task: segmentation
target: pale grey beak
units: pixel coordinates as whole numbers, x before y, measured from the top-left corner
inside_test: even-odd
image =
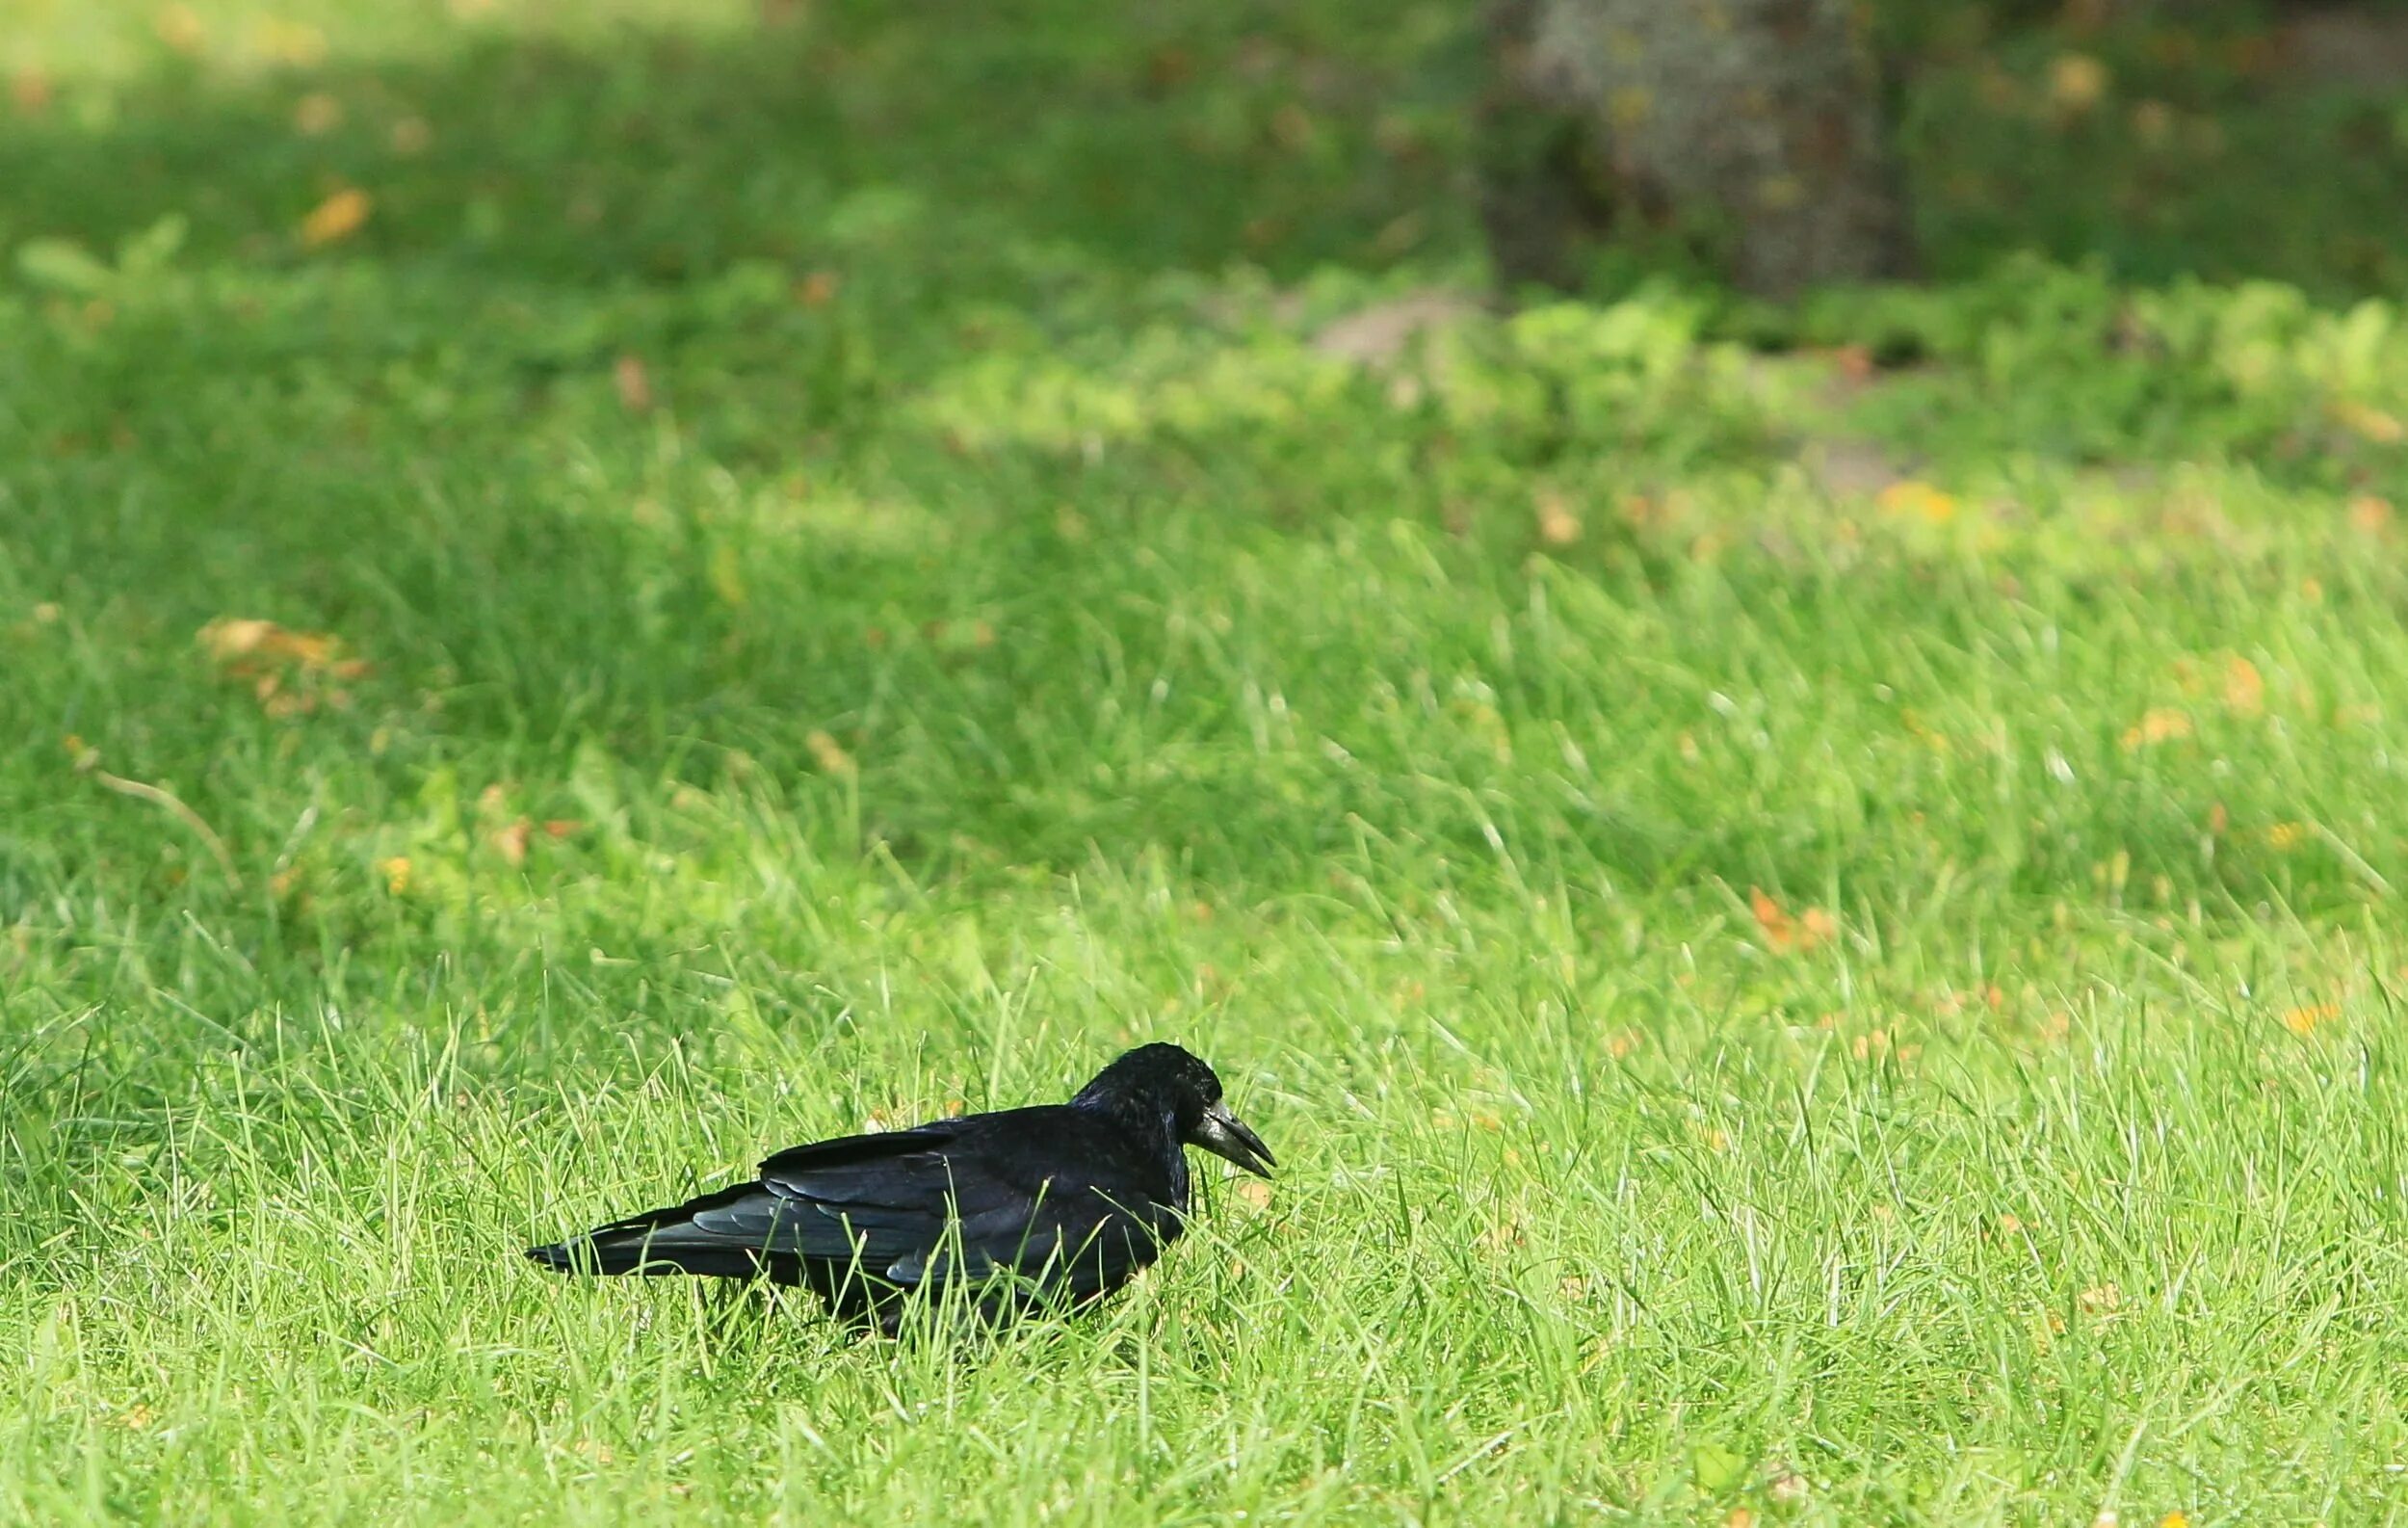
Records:
[[[1207,1111],[1188,1142],[1224,1158],[1245,1171],[1268,1178],[1276,1163],[1272,1154],[1261,1140],[1222,1103],[1215,1103]]]

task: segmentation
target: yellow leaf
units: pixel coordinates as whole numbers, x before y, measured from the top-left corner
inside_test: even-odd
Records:
[[[2052,61],[2049,71],[2049,89],[2053,103],[2067,114],[2082,114],[2095,106],[2105,97],[2110,83],[2109,70],[2100,60],[2084,54],[2066,53]]]
[[[2192,724],[2187,715],[2178,709],[2162,707],[2148,710],[2137,724],[2123,735],[2121,746],[2130,751],[2189,736],[2192,731]]]
[[[2229,709],[2244,715],[2253,716],[2264,710],[2264,678],[2252,661],[2235,654],[2227,662],[2224,685],[2224,700]]]
[[[2321,1025],[2339,1016],[2340,1009],[2337,1004],[2325,1003],[2290,1009],[2283,1014],[2282,1021],[2287,1029],[2303,1038],[2312,1037]]]
[[[1933,524],[1944,523],[1954,517],[1959,502],[1951,495],[1928,483],[1918,480],[1903,480],[1882,488],[1876,500],[1878,507],[1886,513],[1900,515],[1919,515]]]
[[[833,736],[824,730],[814,730],[806,736],[805,747],[822,772],[833,775],[849,776],[856,772],[857,766],[853,758]]]
[[[154,22],[155,33],[171,50],[188,55],[197,53],[206,42],[206,29],[200,18],[188,5],[177,3],[167,6],[158,13]]]
[[[1553,490],[1542,490],[1536,497],[1535,508],[1540,540],[1547,545],[1560,547],[1575,543],[1582,535],[1582,524],[1560,493]]]
[[[406,856],[392,856],[379,862],[378,869],[384,876],[389,893],[399,896],[406,892],[411,882],[411,862]]]
[[[373,209],[373,203],[368,194],[355,188],[345,188],[327,198],[303,219],[300,231],[305,246],[319,248],[352,237],[367,223]]]

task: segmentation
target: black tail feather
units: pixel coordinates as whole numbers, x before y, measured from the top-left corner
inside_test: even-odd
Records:
[[[759,1190],[757,1184],[746,1183],[675,1206],[667,1207],[615,1222],[565,1242],[529,1248],[525,1255],[541,1265],[568,1274],[664,1276],[687,1275],[745,1278],[766,1276],[782,1282],[794,1282],[792,1259],[710,1237],[694,1228],[694,1212]]]

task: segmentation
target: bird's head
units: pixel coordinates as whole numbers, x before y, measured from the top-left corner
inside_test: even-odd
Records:
[[[1133,1104],[1172,1119],[1179,1141],[1220,1156],[1250,1172],[1269,1177],[1276,1160],[1259,1137],[1231,1112],[1224,1100],[1221,1083],[1210,1065],[1175,1043],[1158,1042],[1132,1049],[1112,1062],[1073,1100],[1088,1106],[1122,1107]]]

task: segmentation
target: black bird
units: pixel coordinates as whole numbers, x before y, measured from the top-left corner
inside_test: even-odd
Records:
[[[935,1301],[956,1292],[989,1321],[1037,1304],[1085,1304],[1118,1289],[1180,1235],[1192,1198],[1184,1146],[1196,1146],[1267,1178],[1275,1162],[1268,1146],[1224,1104],[1220,1081],[1209,1066],[1178,1045],[1156,1042],[1127,1051],[1066,1103],[953,1118],[893,1132],[847,1137],[788,1148],[762,1162],[757,1179],[610,1224],[568,1242],[530,1249],[527,1256],[562,1272],[760,1278],[814,1290],[837,1317],[896,1331],[914,1290]]]

